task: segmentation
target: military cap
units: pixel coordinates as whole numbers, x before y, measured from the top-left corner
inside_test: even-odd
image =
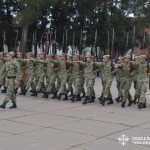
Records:
[[[10,56],[14,57],[15,53],[14,55],[14,52],[10,52],[5,56]]]

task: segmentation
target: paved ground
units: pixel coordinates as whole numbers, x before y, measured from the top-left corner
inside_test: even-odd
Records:
[[[18,96],[18,109],[14,110],[9,110],[8,108],[5,110],[0,110],[0,150],[67,150],[122,150],[120,149],[148,150],[150,149],[150,145],[136,145],[132,144],[132,137],[150,137],[150,110],[149,103],[147,109],[142,110],[138,110],[136,106],[127,107],[123,110],[118,103],[111,106],[107,106],[103,107],[97,102],[93,104],[89,104],[85,106],[82,106],[81,103],[74,103],[48,99],[49,100],[45,100],[41,99],[41,95],[38,96],[38,98],[33,98],[28,95],[26,97]],[[130,138],[128,142],[124,147],[118,142],[117,138],[122,137],[123,133]],[[100,85],[101,84],[99,79],[97,79],[95,88],[97,95],[100,95],[101,88]],[[112,92],[115,98],[117,92],[115,86],[115,81],[112,87]],[[2,102],[4,98],[4,95],[0,94],[0,102]],[[149,91],[146,97],[150,98]],[[135,93],[132,91],[132,95]]]

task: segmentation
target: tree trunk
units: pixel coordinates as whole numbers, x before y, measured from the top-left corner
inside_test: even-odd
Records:
[[[22,29],[21,40],[20,44],[20,48],[19,51],[23,53],[23,56],[26,52],[27,39],[29,26],[28,24],[26,25],[24,25]]]

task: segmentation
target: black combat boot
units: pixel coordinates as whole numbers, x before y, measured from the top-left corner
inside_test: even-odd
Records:
[[[75,102],[76,97],[77,96],[73,94],[73,95],[70,99],[71,102]]]
[[[0,109],[1,108],[5,109],[6,105],[8,102],[9,101],[4,101],[2,105],[0,105]]]
[[[124,108],[126,103],[125,100],[123,103],[122,101],[121,107]]]
[[[24,95],[25,96],[27,92],[27,90],[25,89],[21,91],[19,95]]]
[[[103,100],[103,96],[102,94],[99,98],[98,96],[98,100],[101,101]]]
[[[139,103],[138,105],[138,109],[146,108],[146,103]]]
[[[50,94],[47,92],[45,92],[42,97],[43,98],[49,98],[48,95]]]
[[[17,108],[16,102],[11,102],[13,103],[11,107],[8,108],[12,109]]]
[[[95,101],[95,96],[91,96],[90,101],[89,99],[88,103],[94,103]]]
[[[5,88],[2,90],[1,89],[1,93],[6,93],[7,91],[7,87],[3,87]]]
[[[52,99],[56,99],[57,97],[57,91],[52,93],[53,95]]]
[[[133,105],[132,104],[132,101],[130,99],[128,105],[129,106]]]
[[[69,100],[68,99],[68,97],[66,93],[65,96],[63,99],[63,101]]]
[[[109,105],[113,104],[113,99],[112,98],[108,98],[109,101],[108,101],[107,105]]]
[[[81,101],[81,99],[80,95],[77,95],[75,99],[75,101]]]
[[[71,94],[67,97],[72,97],[73,95],[73,90],[71,90]]]
[[[119,103],[121,98],[120,96],[115,99],[117,103]]]
[[[84,105],[88,103],[89,97],[86,96],[83,102],[81,103]]]
[[[105,105],[105,101],[108,99],[105,97],[104,96],[101,102],[100,100],[100,104],[104,106]]]
[[[38,92],[35,91],[32,95],[31,93],[31,96],[37,97],[38,93]]]
[[[132,100],[133,104],[136,104],[138,99],[138,97],[134,97],[133,102]]]
[[[61,100],[62,93],[61,95],[60,93],[57,97],[58,100]]]

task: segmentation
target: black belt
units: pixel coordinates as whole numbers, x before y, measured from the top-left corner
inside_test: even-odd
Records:
[[[13,77],[7,76],[8,79],[15,79],[17,77],[15,76],[11,76]]]

